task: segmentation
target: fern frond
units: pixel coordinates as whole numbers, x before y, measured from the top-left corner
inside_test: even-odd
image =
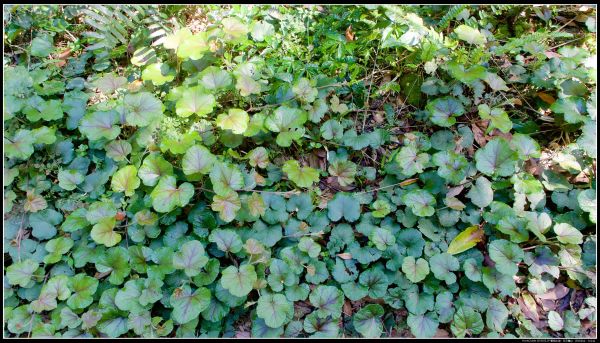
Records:
[[[548,40],[562,38],[567,38],[572,37],[572,34],[564,32],[560,32],[556,31],[550,32],[539,31],[516,38],[511,38],[507,43],[497,48],[494,53],[497,55],[502,55],[513,50],[522,48],[522,47],[532,43],[545,44]]]
[[[444,29],[449,26],[450,21],[454,19],[461,12],[470,5],[455,5],[457,6],[452,6],[452,8],[442,17],[438,23],[438,28],[440,29]]]
[[[131,37],[139,36],[139,32],[146,35],[142,36],[142,40],[150,39],[152,46],[160,45],[168,34],[172,32],[169,22],[167,17],[158,11],[158,6],[152,5],[89,5],[82,11],[84,23],[88,25],[91,30],[84,32],[83,36],[89,38],[91,44],[85,49],[93,52],[96,58],[96,62],[95,66],[108,66],[109,51],[116,49],[121,46],[129,46],[131,42]]]

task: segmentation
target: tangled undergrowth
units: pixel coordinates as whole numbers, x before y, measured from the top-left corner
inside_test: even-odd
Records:
[[[4,336],[15,337],[592,337],[596,336],[596,9],[584,6],[146,6],[14,6],[4,6]]]

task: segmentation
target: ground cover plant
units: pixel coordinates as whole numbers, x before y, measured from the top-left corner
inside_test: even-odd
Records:
[[[457,337],[579,338],[596,336],[596,9],[588,6],[282,6],[16,5],[4,7],[3,103],[4,247],[4,336],[13,337]]]

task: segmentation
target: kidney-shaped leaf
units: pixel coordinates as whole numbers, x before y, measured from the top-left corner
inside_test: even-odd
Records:
[[[456,123],[455,117],[462,115],[464,112],[464,107],[461,102],[457,99],[453,97],[442,97],[444,98],[439,98],[427,104],[426,108],[429,112],[431,119],[433,123],[443,127],[449,127]]]
[[[287,175],[290,180],[294,182],[297,186],[302,187],[310,187],[315,182],[319,181],[319,173],[316,169],[309,167],[301,167],[298,161],[294,160],[288,160],[283,165],[282,169]]]
[[[124,192],[126,196],[132,196],[137,188],[140,186],[140,181],[137,175],[138,172],[136,167],[132,165],[128,165],[120,169],[113,175],[111,183],[111,187],[113,191],[118,192]]]
[[[125,95],[123,102],[125,116],[127,123],[133,125],[141,127],[147,126],[152,123],[160,119],[163,113],[163,105],[161,101],[156,98],[149,92],[140,92],[138,93]]]
[[[339,221],[342,217],[349,222],[353,222],[359,219],[361,211],[361,206],[357,198],[355,198],[352,194],[344,193],[340,192],[335,195],[333,199],[328,202],[327,206],[329,219],[333,221]]]
[[[210,205],[213,211],[219,212],[219,216],[223,221],[227,222],[231,222],[235,217],[237,212],[241,207],[241,202],[236,192],[231,190],[223,195],[216,194],[213,198],[213,203]]]
[[[180,99],[176,103],[176,115],[183,117],[188,117],[194,114],[196,114],[201,117],[213,111],[216,101],[215,97],[211,94],[206,93],[201,87],[193,87],[185,90],[183,92]]]
[[[177,269],[183,269],[186,275],[192,277],[198,275],[201,271],[201,269],[209,260],[206,255],[203,244],[196,240],[185,242],[173,256],[173,267]]]
[[[97,111],[86,114],[81,120],[79,127],[80,132],[92,141],[104,138],[108,140],[113,140],[120,134],[120,127],[116,125],[118,122],[118,113],[112,110],[110,111]]]
[[[201,174],[208,174],[211,170],[217,158],[205,147],[200,145],[194,145],[188,149],[183,157],[182,162],[182,167],[184,174],[189,175],[200,173]]]
[[[191,287],[187,284],[179,288],[176,288],[170,298],[170,302],[173,307],[172,317],[175,322],[181,324],[185,324],[197,318],[201,312],[208,308],[211,300],[211,295],[210,290],[204,287],[201,287],[192,292]]]
[[[490,141],[482,148],[477,150],[475,154],[476,166],[479,171],[489,176],[511,176],[515,173],[518,157],[504,138],[495,138]]]
[[[383,324],[381,318],[385,312],[382,306],[377,304],[369,304],[361,309],[354,315],[353,319],[353,323],[356,330],[364,337],[372,338],[376,338],[380,337],[383,330]]]
[[[221,284],[224,288],[228,290],[232,295],[240,297],[246,296],[253,288],[254,283],[256,282],[258,278],[253,265],[246,264],[239,267],[231,266],[228,267],[222,271]]]
[[[169,212],[178,207],[183,207],[187,205],[191,199],[194,193],[194,188],[191,184],[186,182],[177,187],[176,184],[176,177],[168,175],[162,177],[150,195],[152,199],[152,204],[155,211],[163,213]]]
[[[263,319],[266,325],[272,328],[276,328],[281,326],[289,320],[288,318],[292,317],[294,310],[293,303],[288,300],[283,294],[264,294],[258,299],[256,311],[258,317]]]

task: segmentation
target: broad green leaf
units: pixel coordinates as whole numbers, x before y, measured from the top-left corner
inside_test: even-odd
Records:
[[[342,125],[339,121],[332,119],[328,119],[320,128],[320,132],[322,137],[327,140],[334,140],[338,141],[343,138],[344,130]],[[338,161],[340,160],[335,160]]]
[[[213,197],[213,201],[211,207],[213,211],[219,212],[219,216],[223,221],[227,222],[231,222],[235,217],[238,211],[241,207],[241,202],[236,192],[231,190],[226,193],[222,195],[217,194]]]
[[[121,130],[119,126],[117,126],[118,120],[118,112],[111,110],[109,111],[97,111],[86,114],[81,120],[79,127],[80,132],[90,140],[94,141],[104,138],[108,140],[113,140],[118,136]]]
[[[239,236],[235,231],[231,230],[223,230],[219,229],[211,232],[209,237],[209,241],[217,244],[218,249],[225,252],[234,253],[238,253],[242,248],[242,242]]]
[[[223,26],[223,31],[225,34],[225,39],[228,40],[234,41],[242,38],[246,38],[249,31],[248,27],[237,18],[233,17],[229,17],[222,20],[221,23]]]
[[[486,323],[487,327],[496,331],[502,333],[506,326],[509,313],[509,311],[503,303],[499,300],[495,298],[490,298],[486,315]]]
[[[330,100],[330,107],[332,111],[343,115],[344,114],[349,111],[349,109],[347,105],[343,103],[340,104],[339,98],[335,95],[332,95],[331,99]]]
[[[462,306],[457,309],[457,310],[454,316],[454,319],[451,324],[451,328],[452,332],[458,337],[462,338],[466,336],[471,336],[476,335],[482,332],[484,328],[484,324],[480,314],[476,312],[471,308]]]
[[[384,313],[384,308],[377,304],[369,304],[364,307],[354,314],[353,319],[353,323],[355,328],[363,337],[372,338],[376,338],[380,337],[383,331],[383,325],[381,317],[382,317]]]
[[[173,256],[173,267],[176,269],[183,269],[186,275],[192,277],[199,274],[204,266],[209,260],[205,252],[204,247],[201,242],[194,240],[185,243],[181,246],[179,251],[175,252]]]
[[[26,287],[29,283],[34,275],[34,273],[38,270],[39,266],[38,262],[36,262],[30,259],[28,259],[18,262],[14,262],[6,268],[6,276],[10,285],[17,285],[21,287]]]
[[[298,329],[300,332],[292,334],[287,332],[292,330],[291,327],[294,322],[291,322],[286,328],[285,337],[294,337],[300,334],[300,333],[303,328],[307,333],[311,333],[310,338],[337,338],[339,334],[339,320],[334,319],[329,317],[324,319],[318,317],[315,313],[311,313],[305,317],[303,325],[299,325]]]
[[[107,95],[111,95],[117,90],[123,88],[127,83],[127,78],[123,77],[124,76],[119,76],[113,73],[105,74],[95,82],[95,86],[103,93]]]
[[[26,160],[25,159],[29,158],[34,151],[33,145],[35,141],[35,139],[29,130],[19,129],[12,138],[3,137],[5,156],[9,158]]]
[[[265,119],[265,127],[270,131],[278,133],[277,144],[283,147],[289,147],[292,140],[299,140],[304,134],[303,124],[308,120],[307,112],[303,111],[302,109],[285,106],[280,106]]]
[[[519,159],[525,161],[531,158],[539,158],[541,155],[540,147],[537,141],[530,137],[530,136],[518,133],[514,133],[512,137],[510,144],[512,149],[518,153]]]
[[[427,167],[430,158],[430,154],[424,153],[418,154],[418,149],[414,146],[410,145],[401,148],[395,159],[398,164],[402,169],[403,174],[409,177],[415,175],[413,174],[422,173],[425,167]]]
[[[91,224],[96,224],[103,220],[109,219],[113,219],[117,213],[117,209],[114,204],[115,203],[109,202],[93,202],[89,207],[85,215],[86,220]]]
[[[488,134],[495,128],[499,130],[504,133],[508,133],[512,128],[512,123],[507,113],[501,108],[495,108],[491,109],[487,104],[483,104],[478,106],[479,116],[484,120],[489,120],[490,122],[486,130],[486,134]]]
[[[596,194],[593,189],[588,189],[580,192],[577,196],[577,200],[580,208],[585,212],[589,213],[589,218],[592,223],[596,223],[597,215],[597,203]]]
[[[54,51],[53,40],[52,36],[45,34],[41,34],[31,40],[31,55],[38,57],[47,57]]]
[[[84,180],[84,175],[82,175],[76,170],[71,170],[63,169],[59,171],[57,176],[59,181],[59,186],[63,189],[71,191],[76,189],[77,185],[81,184]]]
[[[350,222],[354,222],[358,220],[360,216],[361,212],[361,206],[358,200],[352,194],[348,193],[344,193],[340,192],[335,195],[334,198],[327,203],[328,215],[329,219],[335,222],[339,221],[343,217],[346,221]]]
[[[413,256],[408,256],[404,258],[402,265],[402,271],[411,282],[417,283],[425,279],[425,278],[429,273],[429,266],[426,260],[419,258],[417,261]]]
[[[273,36],[275,32],[273,25],[263,20],[259,21],[252,22],[251,29],[251,35],[254,40],[261,42],[265,40],[265,38]]]
[[[564,322],[560,315],[555,311],[550,311],[548,314],[548,324],[550,328],[554,331],[560,331],[562,330],[564,326]]]
[[[261,84],[250,77],[241,75],[236,78],[236,84],[235,86],[237,90],[239,90],[241,96],[247,97],[253,94],[260,94],[262,90]]]
[[[29,224],[32,229],[32,235],[37,238],[41,240],[45,239],[49,239],[55,236],[57,231],[56,227],[62,222],[63,218],[62,214],[54,210],[50,209],[45,209],[45,210],[34,213],[29,216]]]
[[[210,305],[211,294],[210,290],[204,287],[201,287],[192,292],[191,287],[187,284],[179,288],[176,288],[170,298],[170,302],[173,307],[172,317],[175,322],[181,324],[187,323],[198,317],[200,313],[206,309]]]
[[[173,81],[176,75],[176,72],[170,68],[168,64],[162,63],[154,63],[145,67],[142,73],[142,78],[144,81],[148,81],[152,82],[155,86],[159,86],[169,82]]]
[[[421,315],[414,315],[409,313],[406,320],[407,324],[410,328],[411,332],[415,337],[420,338],[429,338],[434,337],[437,331],[439,324],[439,322],[434,315],[430,313]]]
[[[225,130],[230,130],[236,134],[242,134],[247,130],[248,124],[250,120],[249,116],[247,112],[243,110],[235,108],[231,108],[233,109],[229,109],[227,114],[222,113],[217,116],[216,121],[216,125]]]
[[[328,168],[328,172],[333,176],[336,177],[338,183],[342,186],[348,186],[354,183],[354,179],[357,172],[357,166],[353,162],[346,160],[336,160],[330,164]]]
[[[123,107],[127,123],[135,126],[144,127],[149,125],[159,120],[163,114],[163,105],[161,101],[156,98],[149,92],[140,92],[138,93],[125,95],[123,99]]]
[[[86,308],[93,303],[93,296],[96,291],[99,284],[98,280],[92,277],[86,275],[81,273],[69,278],[69,288],[71,289],[72,293],[67,301],[67,305],[73,310]]]
[[[52,264],[60,261],[61,257],[66,253],[72,248],[74,243],[72,239],[65,237],[59,237],[48,241],[45,246],[46,251],[50,253],[44,257],[44,263],[48,264]]]
[[[243,188],[245,183],[241,171],[233,164],[222,162],[216,162],[210,172],[209,176],[213,186],[213,191],[218,195],[226,195],[233,191],[239,190]]]
[[[467,174],[467,168],[469,163],[465,157],[452,151],[442,151],[433,155],[432,161],[438,168],[437,174],[448,181],[453,184],[459,184],[463,181]]]
[[[597,120],[587,120],[583,126],[581,134],[577,140],[577,144],[592,158],[597,158]]]
[[[153,277],[145,279],[144,286],[138,299],[140,304],[143,306],[154,303],[160,300],[163,296],[162,292],[163,280]]]
[[[432,216],[435,212],[434,206],[436,203],[435,199],[428,191],[420,189],[416,189],[408,192],[403,196],[403,201],[411,210],[416,216],[423,217],[427,217]]]
[[[167,49],[173,50],[177,50],[182,43],[191,37],[192,37],[192,33],[189,28],[183,26],[183,28],[176,30],[172,33],[167,35],[163,42],[163,46]]]
[[[269,162],[269,151],[263,147],[257,147],[246,154],[245,158],[247,158],[249,163],[252,167],[256,167],[264,169],[268,166]]]
[[[383,218],[387,216],[393,210],[392,205],[386,200],[380,199],[371,204],[373,211],[371,212],[372,216],[376,218]],[[380,249],[383,250],[385,249]]]
[[[460,270],[460,265],[459,260],[455,257],[447,253],[443,253],[432,256],[429,261],[431,271],[438,280],[443,280],[449,285],[450,285],[456,282],[456,275],[452,272]]]
[[[300,101],[304,103],[310,103],[314,102],[318,94],[318,90],[312,86],[310,80],[305,78],[301,78],[293,85],[292,90],[296,98]]]
[[[121,241],[121,235],[114,231],[116,223],[116,218],[106,218],[108,219],[103,219],[96,223],[92,228],[90,235],[93,240],[98,244],[102,244],[108,247],[111,247],[117,244]]]
[[[495,73],[487,72],[485,77],[484,79],[487,84],[495,91],[508,91],[509,89],[507,86],[505,81],[499,76]]]
[[[210,172],[217,158],[205,147],[200,145],[194,145],[187,150],[182,159],[182,169],[185,175],[191,175],[199,173],[205,175]]]
[[[568,97],[566,98],[562,98],[553,103],[550,109],[553,111],[564,115],[564,118],[567,123],[576,124],[576,123],[585,122],[586,118],[585,114],[586,112],[586,107],[584,99],[579,97]]]
[[[62,231],[69,232],[77,231],[86,227],[90,224],[86,218],[87,210],[83,208],[79,208],[68,215],[63,222],[60,227]]]
[[[459,25],[454,31],[459,39],[464,41],[470,44],[477,45],[484,45],[487,41],[486,37],[477,29],[466,25]]]
[[[224,288],[228,290],[232,295],[240,297],[246,296],[253,288],[254,283],[256,282],[258,278],[253,265],[246,264],[239,267],[231,266],[228,267],[222,271],[221,284]]]
[[[579,244],[583,243],[583,234],[573,226],[567,223],[559,223],[554,225],[554,231],[556,234],[558,241],[565,244]]]
[[[373,230],[369,236],[369,240],[374,244],[377,249],[384,251],[391,247],[395,246],[396,240],[393,234],[389,230],[384,228],[378,227]]]
[[[187,32],[180,30],[179,37],[180,38],[179,43],[177,47],[177,56],[181,59],[185,60],[187,59],[196,60],[200,60],[209,49],[209,44],[207,40],[206,32],[201,32],[191,35],[187,34]],[[174,41],[170,47],[170,48],[174,49],[173,45],[177,43]]]
[[[473,183],[470,190],[467,194],[467,197],[471,199],[472,203],[481,208],[485,208],[492,203],[493,199],[494,192],[491,186],[491,182],[486,178],[481,176],[476,179],[474,185]]]
[[[266,210],[266,206],[263,198],[259,193],[253,192],[251,196],[246,196],[244,200],[245,204],[246,205],[251,216],[256,217],[265,215]]]
[[[427,104],[426,108],[428,111],[432,122],[437,125],[444,127],[450,127],[456,123],[456,117],[462,115],[464,112],[464,107],[459,100],[453,97],[446,97],[442,98],[439,98]]]
[[[162,213],[170,212],[171,211],[178,207],[185,207],[194,195],[194,188],[191,183],[184,182],[178,188],[176,185],[176,177],[168,175],[160,178],[159,182],[150,194],[152,201],[152,205],[155,211]]]
[[[132,147],[130,143],[126,141],[122,140],[116,140],[109,143],[105,148],[107,157],[111,158],[115,161],[119,162],[120,161],[126,160],[128,155],[132,152]]]
[[[140,304],[139,299],[141,294],[141,290],[143,282],[141,279],[136,279],[127,281],[122,288],[117,291],[114,301],[117,308],[121,310],[126,311],[133,313],[139,313],[144,311],[144,307]]]
[[[132,196],[140,185],[140,181],[137,176],[138,171],[136,167],[132,165],[128,165],[118,170],[112,177],[111,185],[111,189],[116,192],[124,192],[126,196]]]
[[[479,171],[489,176],[512,176],[516,170],[516,163],[518,159],[517,155],[511,148],[504,138],[495,138],[490,141],[482,148],[478,149],[475,155],[476,166]]]
[[[340,317],[342,313],[342,308],[344,301],[344,297],[342,291],[335,287],[331,286],[326,286],[320,285],[312,291],[309,297],[310,302],[316,309],[315,313],[320,318],[326,318],[330,316],[335,319]]]
[[[173,166],[168,162],[159,154],[149,154],[144,160],[138,171],[138,176],[142,181],[144,185],[149,186],[155,186],[158,182],[161,177],[173,174]]]
[[[293,303],[288,300],[283,294],[263,294],[258,300],[256,310],[257,316],[265,321],[265,324],[270,327],[275,328],[279,327],[289,321],[290,314],[293,314]]]
[[[34,138],[35,139],[34,144],[43,144],[47,145],[52,144],[56,141],[57,138],[55,133],[57,129],[53,128],[49,128],[45,126],[40,127],[32,130],[31,133]]]
[[[212,112],[216,104],[216,100],[214,96],[205,92],[201,87],[190,87],[192,88],[185,89],[176,104],[176,114],[181,117],[188,117],[196,113],[198,116],[203,117]]]
[[[298,245],[298,249],[301,251],[305,252],[312,258],[316,258],[318,257],[320,252],[321,252],[321,246],[315,242],[312,238],[308,237],[302,237],[299,242]]]
[[[202,71],[200,81],[203,87],[208,90],[216,90],[229,87],[232,83],[232,78],[230,74],[226,70],[222,70],[214,66],[211,66]]]
[[[522,261],[524,254],[523,250],[516,244],[503,239],[491,241],[489,248],[489,256],[496,264],[496,269],[501,273],[508,275],[516,275],[518,271],[518,267],[517,264]]]
[[[287,160],[282,167],[282,171],[286,173],[289,179],[294,182],[297,186],[306,188],[311,187],[313,183],[319,181],[319,173],[316,169],[309,167],[301,167],[298,161],[294,160]]]

